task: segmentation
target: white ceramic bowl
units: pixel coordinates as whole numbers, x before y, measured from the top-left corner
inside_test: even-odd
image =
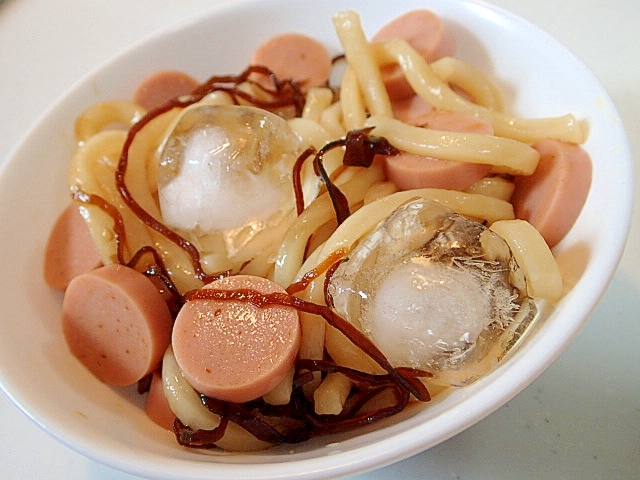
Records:
[[[535,26],[484,3],[453,0],[324,0],[319,2],[270,0],[231,3],[146,39],[86,76],[44,114],[12,153],[0,176],[0,217],[2,221],[0,264],[4,270],[0,282],[3,316],[0,326],[0,380],[5,391],[26,414],[60,441],[93,459],[147,478],[203,479],[208,478],[328,478],[374,469],[423,451],[449,438],[490,414],[527,386],[560,354],[589,316],[605,290],[617,266],[627,234],[631,207],[631,163],[623,128],[610,99],[589,70],[566,49]],[[589,122],[592,131],[585,147],[593,159],[593,184],[586,204],[575,226],[556,250],[566,281],[575,285],[530,338],[507,361],[480,382],[456,391],[439,402],[358,434],[321,438],[305,444],[252,454],[208,453],[180,448],[171,434],[149,422],[142,409],[140,397],[131,390],[113,389],[98,382],[67,351],[59,321],[61,296],[45,286],[41,277],[43,248],[53,221],[68,200],[65,185],[66,168],[74,148],[71,129],[76,115],[95,100],[130,97],[135,84],[147,73],[163,68],[178,68],[202,79],[212,75],[242,71],[254,46],[273,34],[298,29],[326,42],[335,54],[340,49],[331,24],[331,14],[343,9],[357,10],[369,35],[392,17],[414,8],[430,8],[443,17],[458,39],[458,54],[496,78],[507,95],[510,111],[528,117],[573,113]]]

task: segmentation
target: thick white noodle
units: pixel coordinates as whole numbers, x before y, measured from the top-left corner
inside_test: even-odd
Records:
[[[525,143],[532,143],[544,138],[551,138],[579,144],[584,142],[586,134],[582,124],[571,113],[555,117],[527,119],[514,117],[484,107],[471,102],[452,90],[448,84],[438,77],[431,67],[419,53],[404,40],[394,38],[380,44],[379,47],[388,58],[394,58],[403,70],[408,81],[415,92],[426,101],[437,109],[461,111],[482,117],[492,124],[496,135],[515,139]]]
[[[285,288],[293,282],[302,264],[307,242],[317,229],[333,219],[335,215],[329,195],[325,193],[316,199],[297,219],[287,233],[279,248],[276,261],[273,280]],[[382,172],[379,168],[362,168],[360,174],[340,187],[342,193],[346,196],[351,208],[361,201],[371,185],[383,179]]]
[[[392,115],[391,103],[385,88],[381,73],[371,47],[362,29],[359,16],[355,11],[342,11],[333,16],[334,27],[344,50],[346,59],[351,67],[353,69],[369,112],[373,114]]]
[[[539,152],[527,144],[508,138],[478,133],[467,133],[442,131],[410,125],[396,119],[379,115],[373,115],[366,121],[366,125],[375,127],[372,134],[384,137],[394,146],[400,150],[414,154],[446,160],[493,165],[499,172],[519,175],[529,175],[534,172],[540,157]]]

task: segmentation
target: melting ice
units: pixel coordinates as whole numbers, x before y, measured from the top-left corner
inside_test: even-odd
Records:
[[[453,212],[434,201],[419,199],[400,207],[360,242],[332,276],[329,289],[336,310],[368,335],[393,365],[440,371],[465,367],[470,363],[481,360],[513,322],[521,322],[520,311],[525,310],[529,321],[531,308],[523,278],[504,240],[481,224]]]
[[[184,111],[163,148],[159,168],[159,202],[164,222],[171,227],[183,230],[198,229],[204,233],[240,228],[248,224],[261,224],[285,206],[290,208],[294,199],[291,184],[291,168],[300,150],[300,141],[283,119],[272,113],[253,107],[222,105],[197,105]]]

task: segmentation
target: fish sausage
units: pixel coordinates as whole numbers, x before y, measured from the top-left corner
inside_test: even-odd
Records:
[[[540,159],[537,167],[532,175],[517,177],[515,181],[515,188],[512,198],[516,217],[526,220],[538,230],[550,247],[555,246],[568,232],[577,218],[586,200],[591,183],[592,167],[589,155],[578,145],[551,139],[545,139],[537,142],[533,147],[540,152]]]
[[[152,421],[166,430],[173,431],[173,426],[176,416],[171,409],[168,401],[164,393],[164,388],[162,376],[159,371],[154,371],[152,375],[150,387],[146,397],[145,411]]]
[[[372,43],[381,42],[393,38],[399,38],[406,41],[422,55],[429,63],[446,56],[453,56],[456,49],[455,39],[445,26],[441,18],[430,10],[424,9],[410,11],[396,18],[382,27],[371,39]],[[406,79],[402,70],[398,65],[387,65],[382,67],[383,78],[388,92],[391,99],[405,98],[412,95],[413,91]]]
[[[385,157],[385,171],[387,178],[399,188],[403,190],[422,188],[440,188],[458,190],[465,190],[492,171],[490,165],[436,159],[403,152],[397,155]],[[468,114],[457,112],[433,111],[408,120],[407,123],[437,130],[448,131],[493,134],[493,128],[485,121]]]
[[[199,84],[197,80],[185,73],[173,70],[161,70],[150,75],[143,80],[137,87],[133,96],[133,101],[148,110],[151,110],[163,104],[172,99],[192,92]]]
[[[300,345],[299,313],[290,307],[272,306],[261,308],[247,302],[232,300],[196,299],[187,302],[177,316],[172,337],[173,350],[177,362],[190,384],[199,392],[216,399],[234,402],[246,402],[260,397],[272,390],[284,379],[293,367]],[[211,283],[203,288],[228,290],[249,289],[265,294],[286,292],[279,285],[265,278],[247,275],[235,275]]]
[[[159,364],[171,338],[172,319],[165,301],[152,282],[142,274],[131,268],[117,264],[110,264],[75,277],[69,284],[64,296],[62,310],[62,322],[63,332],[71,352],[98,378],[105,383],[119,386],[132,385],[154,370]]]
[[[325,46],[313,38],[299,33],[288,33],[274,36],[259,46],[254,52],[250,61],[251,65],[267,66],[280,80],[294,80],[301,84],[303,90],[313,87],[326,86],[332,67],[332,60]]]
[[[44,265],[44,279],[49,286],[61,290],[65,290],[72,279],[78,275],[94,269],[101,265],[101,258],[93,240],[88,226],[82,217],[76,204],[71,202],[59,216],[51,231],[45,248]]]

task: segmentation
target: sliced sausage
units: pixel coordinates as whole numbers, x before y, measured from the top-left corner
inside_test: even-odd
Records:
[[[433,111],[433,107],[420,97],[417,94],[404,98],[392,100],[392,107],[395,118],[404,122],[409,123],[418,118]]]
[[[261,397],[273,389],[287,376],[294,364],[300,345],[299,313],[290,307],[272,306],[261,308],[239,300],[196,299],[188,301],[178,314],[173,330],[172,343],[175,358],[188,381],[199,392],[217,399],[234,402],[245,402]],[[235,275],[208,284],[205,289],[231,290],[248,289],[264,294],[285,293],[284,289],[268,279],[247,275]]]
[[[445,26],[440,17],[431,11],[423,8],[405,13],[383,26],[372,38],[371,42],[381,42],[393,38],[399,38],[405,40],[423,56],[428,63],[446,56],[453,56],[456,49],[455,39]],[[401,68],[395,64],[382,67],[383,78],[391,99],[404,98],[412,95],[413,91],[406,80]]]
[[[318,87],[326,85],[332,68],[332,60],[325,46],[314,38],[298,33],[288,33],[274,36],[259,46],[254,52],[250,62],[253,65],[267,66],[280,80],[294,80],[300,83],[301,87],[305,90],[311,87]]]
[[[88,226],[82,217],[76,204],[71,202],[60,215],[52,228],[45,248],[44,265],[44,279],[49,286],[63,291],[72,279],[76,276],[94,269],[101,265],[99,252],[93,241]]]
[[[577,145],[550,139],[545,139],[535,143],[534,148],[540,152],[540,160],[533,175],[517,177],[515,181],[515,188],[512,199],[516,216],[529,222],[539,231],[549,246],[553,247],[567,234],[577,218],[586,200],[591,183],[592,169],[591,160],[586,151]]]
[[[386,167],[387,178],[399,188],[405,190],[423,188],[440,188],[454,190],[464,190],[489,173],[492,167],[483,164],[465,163],[447,160],[443,160],[405,153],[396,156],[387,158]]]
[[[401,153],[398,155],[385,157],[385,171],[387,179],[403,190],[422,188],[440,188],[458,190],[465,190],[492,171],[490,165],[443,160],[406,153]],[[437,130],[461,132],[470,132],[492,134],[493,130],[490,124],[483,120],[468,114],[457,112],[434,111],[411,119],[407,123]]]
[[[143,80],[137,87],[133,95],[133,101],[148,110],[155,108],[176,97],[190,93],[200,84],[197,80],[185,73],[173,70],[161,70],[150,75]]]
[[[69,284],[65,293],[62,309],[62,324],[64,336],[71,351],[95,376],[105,383],[122,386],[134,384],[157,367],[171,339],[172,319],[165,301],[154,285],[147,277],[131,268],[117,264],[110,264],[75,277]]]
[[[153,422],[167,430],[172,431],[174,422],[176,416],[171,409],[168,401],[164,393],[164,388],[162,376],[159,371],[154,371],[152,375],[150,386],[146,399],[145,412]]]

